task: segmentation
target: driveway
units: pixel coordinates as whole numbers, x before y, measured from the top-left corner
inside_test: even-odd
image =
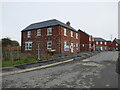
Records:
[[[66,63],[52,67],[47,68],[34,71],[17,74],[13,75],[5,76],[2,77],[3,80],[2,81],[3,88],[117,88],[118,86],[118,79],[117,74],[115,71],[115,67],[116,61],[118,57],[118,52],[102,52],[98,54],[89,58],[82,60],[75,60],[71,62],[67,63]]]

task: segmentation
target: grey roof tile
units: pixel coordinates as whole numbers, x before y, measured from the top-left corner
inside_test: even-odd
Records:
[[[108,41],[104,39],[99,37],[94,37],[95,41]]]
[[[65,24],[58,20],[54,19],[45,21],[42,22],[34,23],[30,25],[21,31],[25,31],[35,29],[47,27],[53,26],[60,25],[72,30],[77,32],[75,29],[70,26],[69,26],[66,24]]]

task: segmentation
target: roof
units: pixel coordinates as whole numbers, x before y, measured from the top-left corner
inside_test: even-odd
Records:
[[[81,32],[89,36],[92,36],[90,35],[84,31],[80,29],[79,29]]]
[[[55,19],[51,19],[51,20],[44,21],[42,22],[34,23],[28,26],[24,29],[21,31],[25,31],[29,30],[42,28],[47,27],[59,25],[63,26],[74,31],[77,31],[75,29],[70,26],[66,25],[68,24],[63,23],[60,21]]]
[[[120,39],[115,39],[115,40],[119,45],[120,43]]]
[[[99,37],[94,37],[95,41],[108,41],[104,39]]]

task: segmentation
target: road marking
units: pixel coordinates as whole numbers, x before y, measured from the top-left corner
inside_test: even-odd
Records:
[[[18,71],[14,71],[5,73],[1,73],[0,76],[5,76],[15,74],[26,72],[35,70],[40,69],[46,68],[52,66],[58,65],[64,63],[73,61],[75,59],[71,59],[64,61],[55,63],[42,66],[31,68]]]

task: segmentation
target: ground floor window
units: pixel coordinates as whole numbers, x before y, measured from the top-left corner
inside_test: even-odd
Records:
[[[78,50],[78,43],[76,43],[76,50]]]
[[[52,41],[50,40],[48,41],[47,42],[47,49],[52,49]]]
[[[26,43],[25,41],[25,50],[32,50],[32,42],[27,41]]]

